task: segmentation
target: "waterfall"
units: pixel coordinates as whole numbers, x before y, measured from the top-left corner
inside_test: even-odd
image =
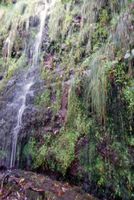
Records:
[[[20,108],[18,112],[17,120],[17,124],[13,131],[12,140],[12,148],[11,155],[10,166],[11,168],[14,167],[15,163],[16,156],[16,152],[17,144],[18,136],[22,123],[22,118],[24,111],[26,107],[26,100],[27,94],[28,94],[33,83],[32,79],[30,82],[30,79],[23,89],[23,93],[24,92],[22,96],[20,98],[21,102],[22,100]]]
[[[54,1],[51,2],[46,0],[43,0],[41,3],[39,0],[38,15],[40,19],[40,25],[39,30],[35,38],[35,41],[33,45],[33,50],[32,54],[33,56],[32,61],[30,65],[29,69],[26,73],[24,78],[23,83],[20,89],[20,93],[18,99],[15,101],[19,101],[19,107],[17,117],[17,122],[12,134],[12,146],[10,164],[10,168],[11,168],[15,167],[16,155],[17,149],[17,145],[18,137],[20,130],[22,126],[22,119],[24,112],[26,108],[26,103],[27,95],[31,92],[31,88],[35,82],[36,78],[36,73],[33,73],[37,67],[38,69],[38,64],[41,46],[42,39],[43,35],[44,28],[46,20],[46,17],[50,14],[50,10],[51,6],[53,6]]]

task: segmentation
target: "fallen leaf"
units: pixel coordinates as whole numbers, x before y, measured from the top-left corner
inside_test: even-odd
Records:
[[[23,178],[21,179],[20,179],[19,183],[22,183],[26,180]]]

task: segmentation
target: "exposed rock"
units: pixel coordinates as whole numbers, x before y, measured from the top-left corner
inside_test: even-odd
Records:
[[[37,200],[38,198],[42,200],[46,199],[46,200],[50,199],[61,200],[73,200],[77,198],[79,200],[95,200],[95,198],[90,195],[83,192],[81,188],[79,187],[74,186],[70,185],[67,183],[61,183],[57,181],[52,180],[46,176],[34,174],[35,173],[22,171],[16,170],[18,171],[5,172],[2,177],[0,173],[0,180],[1,184],[0,193],[0,197],[1,199],[12,200],[16,199],[17,200],[27,199],[30,200]]]
[[[42,172],[46,170],[55,171],[62,174],[71,180],[80,180],[83,184],[84,189],[92,192],[98,195],[102,199],[131,199],[132,189],[131,173],[133,152],[133,78],[134,73],[133,69],[134,61],[134,34],[133,13],[134,3],[127,0],[111,1],[102,0],[68,1],[58,1],[53,7],[49,9],[48,16],[44,15],[45,5],[43,1],[22,3],[19,9],[12,12],[12,16],[8,23],[4,24],[8,19],[12,8],[19,6],[19,1],[14,0],[12,1],[2,1],[3,4],[0,9],[8,3],[17,4],[5,8],[0,13],[0,22],[3,19],[0,31],[0,46],[3,47],[3,53],[1,47],[0,54],[4,59],[0,61],[0,83],[5,84],[0,93],[0,169],[4,174],[6,169],[10,166],[11,150],[16,138],[13,138],[14,133],[18,133],[16,158],[14,166],[20,166],[30,170],[35,168]],[[57,182],[53,184],[52,180],[42,177],[38,177],[34,174],[18,171],[16,175],[11,176],[7,175],[2,183],[5,184],[0,194],[2,198],[9,199],[33,199],[41,198],[63,200],[73,199],[84,200],[89,199],[89,195],[84,194],[76,187],[70,190],[71,186],[62,188],[61,183]],[[41,179],[37,185],[35,180],[27,180],[27,176]],[[39,167],[34,165],[40,153]],[[44,1],[48,4],[55,1]],[[49,198],[45,197],[48,192]],[[6,186],[9,186],[8,191]],[[18,176],[22,173],[21,177]]]
[[[37,16],[31,16],[29,20],[29,26],[32,27],[37,27],[39,25],[40,21],[39,17]]]
[[[0,81],[4,78],[2,77],[4,76],[0,75]]]

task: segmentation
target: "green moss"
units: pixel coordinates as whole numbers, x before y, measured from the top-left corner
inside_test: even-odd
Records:
[[[31,137],[26,145],[24,146],[23,151],[23,159],[27,160],[26,159],[28,160],[29,158],[32,159],[33,162],[36,158],[37,149],[36,145],[37,143],[35,139]]]
[[[110,19],[110,17],[107,9],[102,9],[99,15],[99,23],[102,25],[108,25],[108,23]]]
[[[5,63],[3,58],[0,58],[0,73],[3,73],[5,70]]]
[[[108,30],[106,26],[102,25],[99,23],[96,24],[96,25],[94,34],[93,34],[91,42],[92,42],[92,47],[93,51],[97,51],[95,50],[99,48],[103,45],[104,41],[105,43],[108,37]]]
[[[132,195],[133,176],[132,173],[132,159],[131,150],[133,147],[133,139],[132,135],[133,131],[133,104],[134,100],[133,95],[133,83],[129,82],[128,64],[124,62],[124,52],[126,47],[117,50],[113,43],[116,38],[108,37],[114,34],[113,30],[120,19],[118,12],[120,11],[121,1],[108,1],[106,6],[102,7],[94,1],[85,0],[83,1],[65,1],[63,5],[59,0],[56,4],[50,17],[49,28],[51,43],[47,53],[53,53],[55,58],[54,65],[51,70],[48,66],[44,66],[44,56],[42,52],[42,77],[46,82],[47,89],[36,98],[36,105],[43,107],[51,107],[54,116],[61,109],[62,89],[62,82],[70,79],[70,74],[74,76],[74,81],[70,87],[68,101],[67,118],[59,134],[55,135],[48,133],[44,133],[44,137],[38,135],[38,130],[36,137],[42,137],[36,144],[34,139],[30,141],[25,147],[24,154],[26,158],[31,154],[34,169],[42,168],[58,171],[65,175],[67,171],[76,157],[75,147],[79,138],[86,138],[87,142],[82,150],[80,149],[81,154],[79,158],[85,171],[89,176],[91,181],[90,186],[95,185],[95,190],[106,199],[111,198],[131,199]],[[61,74],[55,70],[57,66],[61,69]],[[9,69],[9,74],[13,75],[12,71],[16,67],[11,67],[11,73]],[[31,34],[34,39],[35,32],[33,29]],[[114,8],[120,4],[120,7]]]
[[[27,65],[26,64],[27,60],[24,54],[18,59],[11,59],[13,58],[8,59],[8,62],[6,64],[8,68],[7,75],[6,79],[7,78],[8,81],[15,73],[16,71],[17,70],[21,68],[25,68]]]
[[[122,140],[118,140],[115,136],[112,136],[111,132],[106,134],[106,137],[104,132],[103,131],[102,133],[100,128],[95,128],[98,126],[94,123],[92,123],[90,130],[88,134],[89,144],[83,147],[79,156],[80,161],[88,175],[89,175],[91,184],[96,186],[98,193],[98,195],[103,193],[104,191],[104,197],[105,195],[110,197],[110,195],[113,199],[116,198],[131,199],[133,195],[132,191],[133,185],[132,162],[132,156],[129,151],[129,147],[127,146],[127,142],[128,136],[126,139],[125,136]],[[113,191],[114,193],[110,192]],[[107,195],[106,193],[107,190]]]
[[[55,100],[56,101],[52,102],[51,108],[52,106],[53,113],[58,113],[59,109],[60,111],[61,105],[62,91],[62,86],[60,82],[59,85],[58,83],[55,89],[56,90],[55,93]]]
[[[126,101],[128,105],[129,110],[132,114],[134,111],[134,81],[131,81],[130,85],[125,88],[124,91],[124,96]]]
[[[54,143],[52,147],[51,149],[50,147],[50,152],[54,154],[57,162],[57,169],[63,173],[61,174],[65,174],[67,169],[69,168],[72,162],[75,158],[75,147],[77,140],[79,136],[79,133],[72,131],[65,131],[59,137]]]
[[[3,150],[0,150],[0,158],[2,159],[6,158],[7,154],[7,152]]]
[[[71,164],[75,157],[75,146],[79,136],[79,133],[78,133],[74,131],[69,131],[65,130],[60,133],[60,135],[55,138],[52,138],[54,137],[49,135],[45,137],[44,138],[44,145],[43,145],[39,148],[38,153],[36,156],[36,159],[34,164],[35,168],[41,167],[45,166],[50,168],[51,170],[55,170],[60,172],[64,175],[65,175],[68,168]]]
[[[44,144],[39,147],[38,148],[38,154],[36,151],[36,153],[33,166],[35,168],[42,167],[47,165],[47,161],[46,158],[49,152],[49,148],[51,139],[51,136],[50,135],[46,135],[45,137],[44,135]]]
[[[36,97],[35,104],[41,107],[43,106],[46,107],[50,106],[50,91],[51,93],[50,89],[46,89],[42,94]]]
[[[67,122],[66,126],[70,128],[74,128],[75,129],[82,134],[86,134],[88,131],[90,126],[90,122],[86,114],[84,105],[81,97],[82,95],[81,86],[80,82],[76,80],[75,84],[74,84],[70,90],[68,101],[68,107],[67,118]]]
[[[7,62],[5,62],[2,58],[2,66],[3,64],[2,68],[3,68],[2,70],[6,72],[4,77],[0,84],[0,91],[2,91],[5,87],[7,83],[15,74],[18,70],[23,69],[26,67],[27,67],[27,59],[23,53],[18,59],[14,58],[8,58]]]

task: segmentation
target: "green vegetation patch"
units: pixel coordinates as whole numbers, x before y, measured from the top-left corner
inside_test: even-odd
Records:
[[[61,131],[61,133],[57,136],[55,136],[55,137],[49,134],[44,136],[44,140],[43,145],[39,145],[35,139],[33,138],[30,139],[28,143],[24,146],[23,153],[23,159],[25,160],[29,159],[30,156],[32,160],[32,168],[35,169],[39,168],[40,167],[45,168],[49,168],[49,169],[58,171],[64,175],[65,175],[67,170],[70,166],[72,162],[75,158],[75,149],[76,143],[80,135],[78,132],[66,130],[65,131]]]

